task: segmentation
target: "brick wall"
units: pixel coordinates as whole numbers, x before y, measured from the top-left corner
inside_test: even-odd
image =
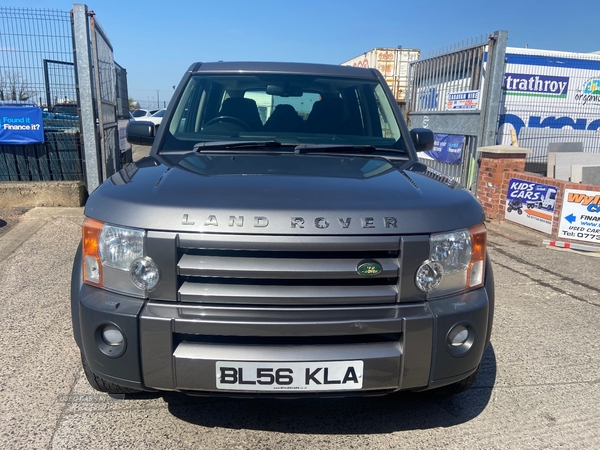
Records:
[[[486,152],[484,151],[482,155],[479,173],[477,196],[483,207],[487,218],[492,220],[504,218],[504,209],[506,201],[506,188],[503,187],[505,178],[507,184],[510,177],[506,178],[506,173],[524,173],[526,154],[513,153],[507,154]]]

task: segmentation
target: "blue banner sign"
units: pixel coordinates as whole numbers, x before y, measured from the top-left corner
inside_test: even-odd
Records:
[[[462,151],[464,144],[465,136],[440,134],[434,134],[434,146],[432,150],[424,152],[429,156],[435,160],[453,164],[460,164],[462,161]]]
[[[42,116],[42,112],[40,108],[36,106],[0,106],[0,144],[7,144],[20,145],[44,143],[44,133]]]

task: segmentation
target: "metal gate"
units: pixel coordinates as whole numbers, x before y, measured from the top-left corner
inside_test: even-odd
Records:
[[[75,91],[75,80],[70,16],[68,11],[40,10],[26,8],[0,7],[0,107],[17,108],[22,106],[37,107],[41,110],[43,129],[43,143],[0,143],[0,182],[74,181],[83,179],[80,134]]]
[[[421,161],[435,169],[460,182],[469,189],[475,189],[478,169],[476,162],[476,148],[495,144],[502,86],[507,39],[508,35],[507,31],[497,31],[486,38],[475,39],[437,55],[411,62],[407,100],[407,117],[410,128],[422,127],[431,129],[437,135],[454,135],[465,136],[459,163],[451,163],[420,157]]]
[[[44,137],[40,143],[31,144],[8,142],[0,144],[0,181],[15,181],[84,180],[89,193],[119,169],[121,164],[121,154],[117,119],[129,119],[126,71],[119,66],[119,80],[111,44],[92,12],[83,4],[74,4],[72,12],[26,8],[0,7],[0,107],[28,106],[41,109]]]
[[[73,34],[76,59],[77,93],[81,111],[81,124],[84,142],[86,176],[88,192],[91,192],[120,168],[120,157],[117,112],[116,70],[113,55],[113,49],[108,38],[95,18],[93,12],[88,10],[86,5],[75,3],[72,13]]]

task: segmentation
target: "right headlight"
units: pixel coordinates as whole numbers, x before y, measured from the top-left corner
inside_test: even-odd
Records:
[[[429,259],[420,266],[415,276],[415,283],[420,290],[427,293],[429,298],[433,298],[457,292],[482,287],[484,280],[484,275],[486,248],[486,230],[483,223],[473,227],[452,232],[432,234],[430,238],[430,250]]]
[[[148,292],[155,288],[160,281],[160,273],[157,265],[152,259],[145,255],[145,230],[111,225],[86,217],[83,224],[83,269],[84,279],[86,283],[121,293],[142,297],[146,297]]]

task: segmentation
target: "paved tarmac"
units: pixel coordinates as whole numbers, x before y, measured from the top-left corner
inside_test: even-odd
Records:
[[[80,238],[82,208],[36,208],[28,211],[12,229],[0,236],[0,346],[0,448],[57,449],[78,448],[185,449],[403,449],[435,448],[454,449],[600,449],[600,258],[573,251],[559,251],[541,246],[543,235],[509,223],[489,224],[489,248],[495,271],[497,292],[494,330],[478,380],[470,391],[450,398],[421,394],[399,394],[380,398],[321,400],[204,399],[171,393],[141,397],[112,397],[94,391],[85,380],[71,329],[69,288],[72,259]]]

